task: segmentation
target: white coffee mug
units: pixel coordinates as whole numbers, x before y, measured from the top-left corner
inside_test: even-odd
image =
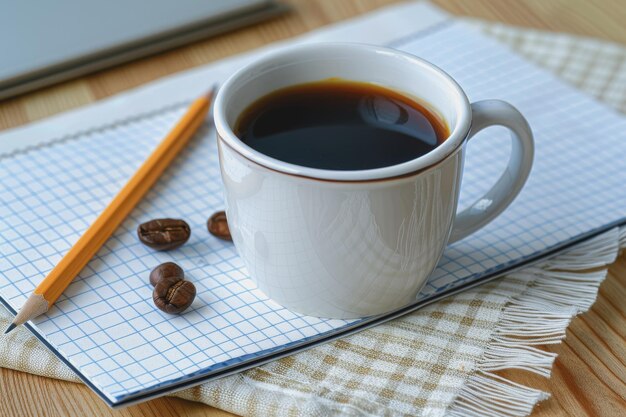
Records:
[[[235,73],[222,86],[216,99],[214,113],[229,225],[234,242],[251,276],[261,290],[278,303],[296,312],[320,317],[353,318],[385,313],[411,303],[437,264],[447,244],[463,238],[485,225],[505,209],[518,194],[530,173],[534,149],[532,133],[524,117],[510,104],[495,99],[470,104],[460,86],[441,69],[415,56],[383,47],[344,43],[325,43],[294,47],[261,59]],[[425,155],[401,164],[368,170],[336,171],[299,166],[269,157],[249,147],[233,133],[233,126],[244,109],[263,96],[280,88],[332,77],[382,85],[429,104],[448,124],[451,134],[443,143]],[[506,170],[492,188],[467,209],[456,214],[466,142],[478,132],[491,125],[503,125],[512,131],[512,150]]]

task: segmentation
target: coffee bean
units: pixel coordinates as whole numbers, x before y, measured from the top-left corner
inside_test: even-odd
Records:
[[[196,289],[193,283],[185,280],[181,280],[170,286],[167,284],[166,280],[162,280],[156,286],[153,293],[153,300],[156,306],[161,310],[170,314],[177,314],[182,312],[188,308],[192,303],[196,294]]]
[[[232,241],[232,239],[227,221],[226,215],[224,211],[218,211],[212,215],[209,219],[207,223],[207,227],[209,232],[216,237],[225,240]]]
[[[161,310],[168,313],[173,314],[181,313],[191,305],[196,295],[196,289],[193,283],[184,279],[184,272],[178,265],[169,262],[160,265],[151,272],[150,279],[151,283],[159,277],[161,278],[156,282],[153,293],[153,300],[155,305]]]
[[[149,278],[150,282],[154,287],[160,280],[165,278],[169,279],[176,278],[180,280],[184,279],[184,272],[181,267],[176,264],[172,262],[166,262],[156,267],[150,274]]]
[[[137,229],[137,233],[140,241],[144,244],[156,250],[164,251],[174,249],[185,243],[189,238],[191,233],[189,225],[183,220],[177,219],[167,219],[155,219],[142,224]]]

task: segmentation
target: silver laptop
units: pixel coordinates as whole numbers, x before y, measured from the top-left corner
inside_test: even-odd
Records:
[[[267,18],[287,9],[273,0],[108,0],[104,1],[66,0],[43,1],[37,0],[4,1],[0,15],[0,100],[5,98],[134,59],[158,52]]]

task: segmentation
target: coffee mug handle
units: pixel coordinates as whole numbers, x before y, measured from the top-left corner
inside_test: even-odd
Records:
[[[485,128],[497,125],[503,126],[511,130],[512,146],[507,167],[494,186],[484,195],[478,199],[470,206],[456,215],[449,243],[460,240],[483,227],[497,216],[514,200],[527,180],[533,162],[534,148],[534,142],[532,132],[528,123],[522,114],[514,107],[508,103],[500,100],[485,100],[471,104],[472,114],[472,124],[468,136],[468,140]]]

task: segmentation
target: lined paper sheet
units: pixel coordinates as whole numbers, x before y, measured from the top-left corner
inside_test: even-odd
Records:
[[[35,330],[113,405],[162,388],[171,388],[289,348],[348,330],[361,321],[325,320],[292,313],[269,300],[254,286],[232,244],[211,237],[206,231],[206,218],[223,206],[214,132],[206,125],[170,169],[48,313],[37,320]],[[424,299],[516,265],[577,237],[623,220],[626,215],[626,119],[539,70],[490,40],[451,20],[393,42],[393,46],[434,62],[456,78],[473,101],[485,98],[504,98],[518,107],[527,117],[536,136],[536,161],[527,185],[512,206],[482,231],[448,248],[441,263],[418,298]],[[16,309],[72,245],[185,110],[183,104],[34,149],[0,158],[0,296]],[[494,182],[506,164],[509,140],[504,131],[495,127],[480,134],[469,143],[462,190],[462,206],[477,197]],[[165,260],[179,263],[199,292],[189,311],[180,316],[170,316],[153,307],[147,276],[152,268]],[[177,217],[186,219],[192,227],[191,241],[176,251],[158,254],[137,242],[135,225],[155,217]]]

